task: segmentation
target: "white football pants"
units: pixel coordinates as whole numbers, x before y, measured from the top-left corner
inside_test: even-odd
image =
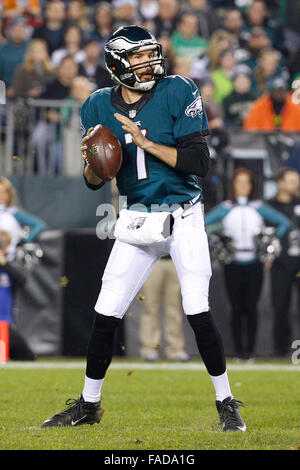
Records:
[[[168,253],[171,257],[175,266],[180,284],[184,310],[185,314],[190,315],[208,311],[209,307],[208,295],[209,291],[209,283],[211,275],[211,267],[207,237],[205,229],[202,203],[197,203],[186,210],[179,208],[172,213],[175,219],[172,235],[164,242],[146,246],[138,246],[125,243],[116,240],[107,263],[102,280],[102,286],[95,307],[96,312],[109,316],[114,316],[122,319],[130,305],[143,285],[158,258],[162,255]]]

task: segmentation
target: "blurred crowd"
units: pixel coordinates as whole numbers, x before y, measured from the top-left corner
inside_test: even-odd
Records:
[[[201,90],[207,111],[211,128],[228,127],[242,127],[246,130],[267,131],[277,130],[298,132],[300,128],[300,38],[299,31],[300,9],[296,2],[288,0],[115,0],[101,2],[76,0],[0,0],[0,80],[5,82],[9,101],[25,97],[55,99],[72,99],[80,102],[94,89],[113,85],[104,64],[104,44],[114,30],[126,24],[139,24],[151,31],[163,46],[168,62],[168,73],[190,76]],[[73,82],[79,76],[81,81]]]
[[[212,135],[219,136],[218,144],[212,145],[225,163],[226,132],[235,128],[258,132],[300,132],[300,3],[293,0],[115,0],[101,2],[76,0],[0,0],[0,80],[5,81],[7,101],[16,104],[27,99],[60,100],[82,104],[93,90],[114,85],[104,63],[104,44],[118,27],[128,24],[138,24],[150,30],[162,45],[168,61],[168,74],[179,74],[192,78],[201,91]],[[219,180],[214,179],[212,199],[208,181],[203,183],[209,210],[205,217],[208,229],[219,223],[221,232],[234,244],[235,256],[223,262],[225,286],[231,312],[231,325],[236,355],[240,358],[253,358],[258,325],[257,309],[264,277],[265,260],[259,257],[255,243],[256,230],[263,228],[263,222],[276,228],[275,238],[281,239],[282,251],[270,262],[273,317],[273,346],[275,355],[286,356],[289,352],[291,333],[289,316],[292,288],[300,292],[300,147],[298,142],[293,144],[290,156],[276,178],[278,194],[264,204],[254,192],[256,176],[244,168],[233,175],[231,189],[220,196],[215,189]],[[155,346],[161,341],[161,333],[158,321],[159,307],[164,303],[165,321],[166,357],[173,360],[188,360],[183,338],[179,287],[171,260],[166,257],[158,263],[158,269],[144,286],[145,299],[140,327],[141,355],[145,360],[157,360],[160,354]],[[70,122],[71,107],[56,108],[47,104],[44,117],[40,111],[35,117],[36,124],[31,132],[26,126],[30,120],[22,107],[25,119],[21,120],[21,107],[16,108],[15,121],[16,142],[23,135],[25,143],[31,138],[37,155],[41,155],[47,163],[47,151],[54,146],[55,173],[60,173],[63,136],[56,133],[56,124]],[[17,210],[9,199],[11,188],[3,177],[0,183],[0,228],[8,230],[8,219],[17,226],[28,225],[35,238],[44,228],[40,221]],[[5,317],[11,323],[13,288],[19,281],[18,273],[6,258],[9,236],[0,232],[0,297],[6,298],[7,312],[0,312],[0,320]],[[15,336],[18,354],[24,357],[24,342]],[[209,181],[219,175],[214,166]],[[218,237],[217,249],[224,248]],[[71,134],[74,146],[81,147]],[[38,166],[34,170],[43,173]]]

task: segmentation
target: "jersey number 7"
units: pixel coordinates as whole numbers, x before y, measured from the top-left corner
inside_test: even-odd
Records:
[[[146,162],[146,156],[145,151],[141,148],[137,146],[136,149],[136,161],[137,177],[138,181],[144,180],[149,178],[148,170]],[[133,141],[132,134],[128,133],[124,135],[125,141],[126,144],[130,144],[134,142]],[[147,135],[147,129],[141,129],[142,134],[145,136]]]

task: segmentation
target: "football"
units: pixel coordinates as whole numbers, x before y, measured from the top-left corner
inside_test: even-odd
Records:
[[[122,149],[119,140],[111,130],[102,124],[98,124],[89,135],[85,144],[87,147],[86,154],[88,162],[96,176],[100,178],[104,181],[110,181],[117,175],[122,163]]]

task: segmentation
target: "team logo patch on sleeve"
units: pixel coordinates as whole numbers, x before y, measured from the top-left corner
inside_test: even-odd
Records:
[[[194,118],[198,115],[199,116],[201,115],[203,111],[202,100],[200,96],[199,96],[186,108],[185,112],[186,116]]]

